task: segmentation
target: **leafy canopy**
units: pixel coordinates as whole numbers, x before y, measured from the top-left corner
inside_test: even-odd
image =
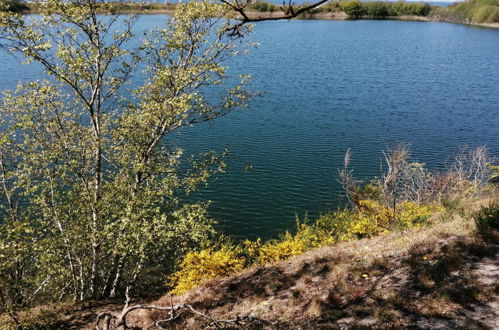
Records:
[[[213,232],[213,220],[207,215],[207,202],[187,202],[180,197],[194,190],[212,175],[223,170],[222,156],[211,152],[189,158],[168,138],[171,133],[183,127],[213,120],[246,105],[251,95],[245,88],[248,77],[231,78],[223,62],[245,50],[241,37],[251,30],[248,26],[239,27],[237,36],[231,32],[232,22],[220,14],[227,8],[207,2],[194,2],[178,5],[175,15],[168,20],[166,26],[146,33],[138,46],[134,34],[135,16],[100,15],[110,5],[94,0],[50,0],[40,5],[41,16],[27,17],[6,12],[0,13],[0,47],[9,52],[24,56],[27,62],[38,62],[45,69],[46,79],[22,83],[15,91],[5,91],[0,106],[0,284],[4,309],[29,304],[31,297],[43,293],[48,297],[81,299],[113,296],[125,289],[133,288],[142,271],[148,267],[173,268],[177,259],[192,247],[197,246]],[[131,88],[131,78],[138,75],[145,77],[139,87]],[[203,92],[215,88],[220,98],[206,98]]]

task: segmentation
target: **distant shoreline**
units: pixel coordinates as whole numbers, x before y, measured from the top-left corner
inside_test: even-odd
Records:
[[[360,20],[378,20],[382,21],[387,20],[406,21],[427,22],[436,22],[458,24],[496,29],[499,29],[499,23],[481,23],[465,22],[453,21],[423,16],[408,15],[396,16],[387,16],[379,19],[375,19],[368,17],[361,17],[354,19],[350,18],[345,12],[319,12],[321,13],[307,14],[302,17],[294,18],[301,20],[333,20],[340,21],[353,20],[351,21]],[[278,17],[283,15],[282,13],[256,12],[248,12],[248,17],[255,18]]]
[[[295,18],[297,20],[334,20],[338,21],[355,20],[388,20],[405,21],[428,22],[438,22],[458,24],[495,29],[499,29],[499,23],[479,23],[455,21],[435,17],[408,15],[396,16],[388,16],[377,19],[370,17],[360,17],[353,19],[348,16],[345,12],[341,11],[335,12],[324,12],[303,14]],[[175,11],[175,4],[170,4],[166,5],[162,4],[141,4],[133,5],[127,4],[129,8],[115,8],[112,10],[101,14],[129,14],[152,15],[172,15]],[[276,11],[274,12],[269,12],[247,11],[247,15],[251,18],[275,18],[280,16],[284,16],[284,13]],[[40,12],[37,7],[32,6],[22,12],[24,14],[39,14]]]

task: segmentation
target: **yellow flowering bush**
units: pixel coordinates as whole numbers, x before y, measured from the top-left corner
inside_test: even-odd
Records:
[[[233,274],[241,270],[245,267],[246,261],[244,258],[239,256],[237,248],[228,245],[224,245],[218,251],[211,248],[205,249],[198,252],[190,252],[185,255],[180,265],[180,269],[169,277],[169,284],[173,287],[172,294],[183,294],[207,279],[226,276]]]
[[[442,210],[442,207],[431,204],[419,205],[416,203],[408,201],[404,201],[398,205],[396,217],[398,225],[402,227],[418,227],[422,225],[427,218],[438,211]]]
[[[272,240],[262,244],[260,239],[253,241],[247,240],[243,243],[246,249],[248,255],[251,260],[259,264],[264,264],[286,259],[303,253],[308,249],[305,243],[298,235],[294,236],[291,233],[287,232],[282,240]]]
[[[397,228],[412,228],[421,226],[427,218],[441,208],[432,204],[422,205],[409,201],[405,201],[397,204],[394,210],[375,200],[368,199],[359,201],[359,207],[356,211],[347,209],[322,215],[312,224],[302,223],[298,221],[296,234],[286,233],[281,239],[264,242],[259,238],[254,241],[247,240],[243,242],[242,247],[235,247],[230,244],[222,244],[219,249],[211,248],[205,249],[198,252],[191,252],[186,255],[180,265],[180,269],[169,278],[171,284],[174,288],[171,293],[181,294],[186,292],[206,279],[230,275],[243,269],[245,265],[254,263],[261,265],[287,259],[305,252],[313,248],[333,244],[337,242],[375,236]]]
[[[397,204],[395,210],[384,205],[374,200],[359,200],[359,209],[336,211],[331,214],[322,216],[315,222],[316,231],[326,232],[331,238],[332,244],[335,241],[345,241],[349,240],[375,236],[396,228],[409,228],[421,226],[425,219],[442,208],[432,204],[422,205],[409,201],[405,201]]]
[[[385,228],[380,226],[378,222],[376,217],[371,214],[367,214],[359,212],[354,214],[350,221],[343,232],[339,232],[337,236],[339,241],[344,241],[358,238],[371,237],[379,234],[387,230]]]
[[[309,249],[322,246],[334,244],[336,240],[329,231],[315,224],[309,225],[305,223],[298,223],[297,228],[297,232],[295,235],[295,239],[300,241],[304,244],[306,249]]]

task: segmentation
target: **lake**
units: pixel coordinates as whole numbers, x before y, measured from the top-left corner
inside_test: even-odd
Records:
[[[229,62],[232,72],[252,74],[255,78],[254,88],[263,94],[253,101],[249,109],[233,113],[212,123],[184,130],[178,138],[189,152],[230,149],[227,173],[219,176],[206,188],[190,198],[211,200],[210,212],[219,222],[218,229],[241,238],[272,237],[294,226],[296,215],[302,216],[307,212],[310,217],[342,206],[341,190],[337,180],[337,172],[347,148],[352,148],[352,168],[358,177],[372,177],[380,172],[382,150],[399,142],[411,143],[412,159],[426,163],[431,169],[441,169],[459,146],[487,145],[494,154],[499,155],[499,31],[452,24],[391,21],[342,21],[299,20],[295,21],[265,22],[258,24],[251,39],[261,45],[247,56]],[[37,68],[21,66],[19,60],[1,53],[0,58],[0,90],[14,87],[17,81],[40,78]],[[160,25],[167,18],[161,14],[140,17],[137,30]]]

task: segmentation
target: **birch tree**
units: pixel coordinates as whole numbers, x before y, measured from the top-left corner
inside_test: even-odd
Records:
[[[125,17],[106,15],[107,5],[95,0],[50,0],[42,4],[39,18],[6,13],[0,14],[0,44],[3,49],[24,57],[27,62],[36,62],[43,67],[46,78],[20,84],[15,91],[6,91],[0,105],[0,276],[3,306],[27,305],[34,293],[45,294],[53,298],[81,300],[92,298],[112,297],[134,287],[143,269],[151,264],[169,268],[182,252],[199,244],[213,232],[213,220],[207,215],[207,203],[187,203],[181,196],[194,190],[212,175],[223,170],[222,155],[209,152],[189,159],[168,137],[183,127],[213,120],[246,105],[251,95],[245,88],[248,77],[230,77],[223,62],[245,49],[240,42],[251,27],[240,26],[237,34],[232,33],[234,25],[223,12],[231,9],[205,1],[178,5],[176,14],[168,20],[166,27],[147,32],[139,47],[133,47],[135,15]],[[140,87],[130,89],[130,78],[139,74],[145,77]],[[208,101],[203,92],[214,87],[221,97]]]

